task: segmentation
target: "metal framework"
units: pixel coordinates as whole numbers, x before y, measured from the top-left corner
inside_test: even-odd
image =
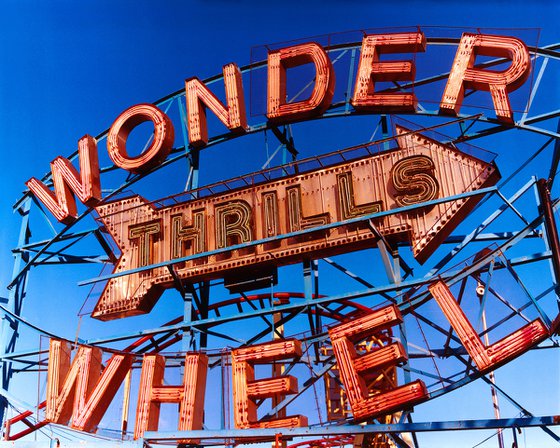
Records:
[[[297,334],[304,346],[304,356],[283,366],[283,371],[308,371],[298,395],[290,395],[262,412],[264,417],[277,415],[301,396],[317,395],[317,387],[335,368],[334,356],[326,356],[320,347],[329,347],[328,326],[363,314],[367,309],[387,303],[397,304],[406,319],[394,337],[407,349],[409,360],[400,371],[406,382],[419,377],[427,383],[430,399],[445,395],[477,379],[490,385],[495,407],[499,408],[498,399],[507,401],[518,413],[519,417],[421,423],[412,422],[412,413],[407,411],[389,423],[368,422],[364,427],[347,418],[327,425],[321,417],[309,427],[278,431],[273,429],[231,430],[229,424],[227,393],[222,393],[220,429],[189,432],[146,432],[144,442],[150,444],[199,438],[202,445],[228,444],[264,438],[284,441],[301,436],[312,446],[315,439],[374,433],[386,433],[394,446],[409,446],[402,438],[402,433],[412,433],[412,445],[419,446],[416,432],[479,429],[511,429],[510,436],[516,444],[516,428],[539,427],[558,443],[560,438],[551,428],[560,423],[557,416],[537,416],[502,389],[493,374],[480,374],[471,367],[473,362],[450,325],[433,316],[427,284],[442,278],[454,291],[459,303],[476,303],[478,335],[488,343],[488,336],[530,321],[535,315],[551,326],[560,306],[560,253],[556,223],[560,202],[556,180],[560,158],[560,109],[534,112],[543,94],[541,84],[551,71],[557,79],[560,68],[560,44],[530,49],[536,74],[528,103],[513,127],[479,112],[433,126],[453,135],[448,143],[456,145],[518,132],[528,135],[535,146],[526,149],[526,159],[510,164],[500,185],[473,193],[485,196],[466,225],[451,235],[426,267],[416,267],[402,247],[390,247],[380,235],[374,251],[365,253],[365,259],[384,267],[385,281],[377,273],[355,274],[353,262],[335,257],[307,261],[300,269],[303,292],[284,292],[272,284],[269,290],[252,295],[243,294],[224,299],[225,290],[219,282],[204,282],[191,287],[176,280],[176,292],[185,306],[181,315],[160,326],[101,337],[91,335],[71,341],[106,348],[116,348],[136,354],[167,352],[168,367],[181,367],[181,356],[168,350],[202,349],[208,352],[210,368],[220,372],[222,387],[227,387],[229,358],[219,346],[237,347]],[[48,265],[105,265],[115,262],[114,248],[91,218],[92,209],[85,209],[74,224],[57,229],[39,203],[27,191],[14,206],[22,221],[8,297],[2,301],[2,313],[0,419],[7,422],[5,438],[11,441],[46,426],[40,410],[12,396],[9,385],[15,375],[29,375],[45,369],[45,350],[16,351],[17,336],[29,329],[39,335],[62,338],[25,319],[22,312],[30,272]],[[180,166],[185,175],[185,189],[193,198],[205,193],[199,187],[201,151],[188,146],[183,89],[155,102],[162,110],[179,117],[184,145],[174,148],[169,158],[149,175],[170,166]],[[334,64],[349,77],[344,100],[334,102],[322,118],[334,119],[359,115],[349,102],[359,43],[335,45],[327,49]],[[265,157],[260,169],[267,169],[283,154],[282,163],[298,157],[297,124],[280,129],[269,121],[251,125],[248,134],[276,138],[279,146]],[[205,253],[123,272],[81,280],[81,285],[96,285],[113,277],[166,266],[173,276],[175,264],[210,255]],[[109,201],[143,180],[148,175],[136,174],[127,176],[104,197]],[[38,240],[31,239],[31,218],[50,227],[53,236]],[[433,86],[447,77],[448,72],[413,81],[414,89]],[[324,286],[323,274],[341,277],[347,287],[342,291]],[[378,117],[383,135],[370,144],[385,145],[389,143],[387,116]],[[459,39],[428,37],[428,47],[456,46]],[[267,65],[263,61],[241,68],[244,78],[258,75]],[[236,135],[230,133],[211,135],[207,148],[234,140]],[[421,103],[414,115],[419,119],[438,117],[438,112]],[[242,177],[205,188],[226,189],[248,182]],[[558,350],[556,334],[538,346],[538,350]],[[354,218],[354,222],[366,222],[396,212],[387,211]],[[526,276],[526,266],[540,270],[545,280],[536,282]],[[456,197],[433,200],[423,206],[469,197],[470,193]],[[233,322],[248,323],[240,334],[231,332]],[[502,292],[499,285],[507,283],[509,289],[516,291],[515,299]],[[399,91],[413,86],[395,83],[385,91]],[[114,437],[126,439],[127,425],[123,423]],[[493,59],[479,65],[486,68],[498,66],[503,60]],[[222,74],[203,81],[208,86],[222,82]],[[108,164],[101,169],[102,176],[114,173],[116,166]],[[23,412],[8,420],[9,405]],[[547,155],[546,164],[530,165],[542,154]],[[27,427],[17,433],[10,427],[22,421]],[[291,233],[282,237],[301,236],[318,228]],[[92,252],[84,255],[81,248],[84,240]],[[528,167],[547,181],[528,175]],[[338,224],[326,224],[318,230],[330,230]],[[95,137],[99,143],[106,138],[107,131]],[[491,304],[501,307],[501,314],[493,313]],[[412,211],[418,206],[408,206],[398,211]],[[49,173],[41,180],[49,184]]]

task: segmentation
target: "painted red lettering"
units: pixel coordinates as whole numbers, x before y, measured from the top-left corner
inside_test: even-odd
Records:
[[[70,161],[62,157],[58,157],[50,163],[54,188],[54,194],[49,188],[36,178],[32,178],[26,182],[27,187],[47,208],[55,217],[59,221],[65,224],[69,224],[75,221],[77,217],[76,201],[72,193],[73,191],[83,203],[89,206],[97,204],[101,199],[100,176],[96,140],[87,134],[78,142],[79,152],[80,173],[79,174]]]

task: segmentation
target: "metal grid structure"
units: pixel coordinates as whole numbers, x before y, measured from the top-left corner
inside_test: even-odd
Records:
[[[471,360],[451,327],[435,316],[427,286],[439,278],[451,285],[459,303],[469,303],[479,325],[478,336],[485,341],[537,316],[549,325],[558,311],[560,263],[556,219],[560,202],[556,180],[560,158],[560,110],[539,110],[539,96],[547,94],[541,86],[550,75],[558,79],[560,44],[530,48],[535,74],[532,91],[521,115],[511,127],[483,113],[460,115],[457,120],[438,121],[422,131],[441,130],[452,137],[445,143],[459,146],[476,140],[479,144],[516,133],[527,135],[531,146],[526,148],[524,160],[508,162],[501,184],[476,192],[485,196],[466,224],[453,233],[425,267],[415,266],[404,248],[388,246],[382,237],[364,258],[387,276],[382,284],[377,273],[354,274],[355,265],[346,257],[311,260],[289,273],[302,279],[302,292],[283,292],[282,282],[254,295],[239,294],[224,300],[224,286],[210,281],[188,286],[177,280],[176,291],[185,307],[181,315],[163,325],[122,332],[116,336],[79,338],[80,343],[135,353],[165,353],[170,366],[181,367],[179,352],[198,348],[208,352],[210,368],[220,372],[222,387],[227,388],[229,358],[219,346],[238,347],[273,338],[297,335],[304,344],[304,356],[281,367],[285,371],[295,370],[304,380],[298,394],[274,403],[262,416],[278,415],[300,396],[317,398],[320,381],[332,376],[335,360],[323,350],[329,346],[328,327],[361,315],[369,308],[388,303],[397,304],[405,320],[394,337],[406,347],[410,360],[398,370],[405,381],[420,377],[427,383],[430,400],[478,380],[489,384],[496,408],[498,397],[518,410],[517,417],[454,421],[412,422],[413,413],[405,411],[392,422],[357,424],[342,413],[339,422],[324,422],[320,414],[310,427],[283,429],[280,437],[275,429],[230,430],[227,393],[222,393],[220,429],[188,432],[188,438],[200,439],[202,445],[229,444],[246,440],[303,438],[309,446],[348,444],[359,434],[387,433],[386,443],[395,446],[419,446],[417,432],[471,429],[498,429],[503,447],[502,429],[516,441],[516,428],[539,427],[556,443],[560,438],[550,427],[559,423],[557,416],[541,416],[523,406],[503,389],[492,373],[482,374],[473,369]],[[92,209],[84,209],[75,223],[56,230],[52,223],[53,236],[38,240],[31,237],[32,222],[50,218],[28,191],[14,205],[22,220],[9,294],[3,305],[0,409],[7,440],[15,440],[46,425],[40,409],[22,409],[20,401],[9,392],[13,376],[34,375],[47,365],[43,349],[16,351],[16,343],[21,332],[30,330],[42,336],[62,338],[25,319],[22,310],[31,273],[52,264],[107,265],[115,261],[115,251],[103,232],[91,219]],[[184,145],[175,147],[167,160],[153,172],[180,164],[186,191],[194,197],[205,193],[199,186],[201,151],[188,146],[185,122],[185,99],[183,89],[154,103],[167,113],[179,117]],[[335,101],[322,118],[332,120],[360,115],[350,105],[350,93],[360,43],[332,45],[327,51],[339,71],[347,73],[348,85],[341,101]],[[251,124],[248,135],[263,135],[266,145],[271,134],[279,143],[259,168],[268,169],[277,160],[298,162],[297,124],[281,128],[270,122]],[[141,183],[147,175],[129,175],[104,195],[105,202]],[[146,432],[144,443],[155,444],[186,439],[186,433]],[[379,116],[377,127],[384,134],[367,145],[389,146],[392,142],[387,116]],[[439,114],[421,101],[412,119],[433,122]],[[415,80],[414,89],[429,88],[447,77],[448,72]],[[457,47],[458,38],[428,37],[428,47]],[[330,288],[321,276],[341,275],[348,287],[343,291]],[[244,78],[258,77],[267,64],[261,61],[242,68]],[[212,135],[205,150],[237,138],[230,133]],[[118,274],[82,278],[81,285],[97,285]],[[558,339],[555,334],[539,345],[538,350],[557,350]],[[542,281],[527,280],[527,266],[542,273]],[[101,169],[102,176],[110,177],[117,167],[108,164]],[[498,67],[503,60],[493,59],[482,62],[481,67]],[[208,87],[222,82],[221,74],[203,81]],[[114,439],[127,439],[127,426],[123,423]],[[80,245],[86,240],[95,253],[83,255]],[[394,83],[387,91],[404,90],[412,85]],[[9,405],[23,411],[8,420]],[[376,213],[355,219],[364,223],[380,216]],[[533,161],[546,154],[546,164],[534,165]],[[180,259],[165,265],[172,274]],[[516,293],[515,298],[501,292],[503,286]],[[240,322],[245,323],[243,332],[231,331]],[[106,131],[95,138],[99,144],[108,136]],[[13,429],[20,422],[25,424],[23,432]],[[532,168],[541,180],[526,174]],[[410,442],[403,440],[403,433],[411,433]],[[492,312],[493,306],[502,309],[501,313]],[[49,184],[49,173],[41,180]],[[229,189],[227,181],[219,187]],[[345,158],[343,150],[336,155]]]

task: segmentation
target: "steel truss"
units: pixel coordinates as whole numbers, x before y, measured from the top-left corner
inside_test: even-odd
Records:
[[[451,328],[432,319],[423,308],[431,299],[425,286],[439,278],[459,291],[457,301],[468,300],[469,284],[474,281],[485,289],[477,311],[480,322],[490,299],[499,302],[509,311],[478,332],[481,339],[494,330],[509,327],[516,320],[529,321],[528,312],[535,313],[548,325],[557,325],[548,305],[559,300],[558,241],[553,238],[560,201],[555,181],[560,159],[560,124],[550,129],[560,116],[560,109],[530,116],[531,107],[541,93],[541,81],[547,72],[558,69],[560,43],[530,50],[538,74],[524,114],[511,127],[483,114],[461,116],[445,126],[456,130],[448,143],[455,145],[515,130],[546,138],[545,142],[528,152],[525,160],[496,187],[480,190],[472,194],[485,196],[474,213],[481,218],[469,234],[452,234],[444,243],[445,250],[437,253],[438,260],[425,272],[416,276],[399,247],[389,247],[380,237],[373,257],[384,266],[388,278],[384,284],[356,274],[339,259],[310,260],[302,266],[303,292],[291,293],[267,292],[224,299],[216,295],[219,284],[186,285],[177,280],[175,287],[186,305],[183,314],[161,326],[104,337],[78,338],[75,342],[109,348],[123,341],[131,341],[123,350],[137,354],[136,368],[143,353],[163,352],[180,345],[180,352],[195,348],[209,351],[211,368],[228,369],[227,355],[212,350],[209,339],[234,347],[253,344],[271,337],[283,339],[290,324],[306,321],[306,331],[298,335],[306,348],[305,356],[285,365],[286,372],[303,367],[309,369],[309,376],[297,394],[288,396],[266,411],[265,418],[280,412],[332,373],[334,358],[321,353],[320,348],[328,345],[327,325],[362,315],[372,308],[387,303],[396,303],[407,318],[396,337],[407,348],[410,361],[401,368],[406,382],[413,376],[425,379],[431,399],[451,392],[477,379],[485,382],[518,411],[521,417],[502,419],[447,422],[414,423],[408,410],[391,424],[373,423],[363,426],[344,420],[332,424],[282,430],[283,440],[299,437],[315,438],[386,432],[398,446],[406,446],[398,434],[428,431],[511,428],[515,439],[515,428],[538,426],[558,443],[560,439],[549,427],[560,424],[556,416],[535,416],[497,384],[491,375],[481,375],[473,369],[471,360]],[[39,203],[27,191],[13,207],[23,216],[9,293],[2,306],[2,387],[0,391],[0,418],[5,421],[8,404],[21,406],[8,390],[13,375],[45,370],[45,350],[16,351],[16,342],[22,327],[50,337],[57,336],[22,318],[22,309],[30,270],[51,264],[85,264],[102,265],[114,263],[117,255],[99,227],[84,228],[92,210],[84,210],[75,224],[57,230]],[[184,95],[182,89],[154,103],[167,112],[175,111],[180,118],[184,146],[177,146],[159,169],[186,160],[186,189],[194,198],[205,192],[199,188],[200,150],[188,147]],[[249,438],[277,438],[278,431],[265,429],[242,431],[228,429],[227,418],[222,415],[222,429],[183,433],[152,432],[145,435],[145,442],[151,444],[194,438],[211,445]],[[347,100],[333,103],[321,119],[358,116],[349,101],[359,42],[329,47],[331,59],[348,74]],[[280,143],[261,168],[267,170],[281,149],[285,159],[296,160],[298,150],[290,126],[282,130],[268,122],[251,125],[248,134],[273,135]],[[319,271],[338,272],[358,288],[344,293],[323,294],[319,287]],[[547,151],[551,152],[544,183],[535,178],[525,178],[513,193],[509,190],[536,156]],[[537,290],[527,285],[520,271],[527,264],[550,270],[550,279]],[[173,275],[175,264],[213,254],[205,253],[160,264],[82,281],[83,285],[98,284],[116,276],[166,266]],[[524,300],[513,303],[501,294],[494,278],[507,273],[522,293]],[[53,231],[52,238],[31,241],[30,211],[46,221]],[[142,180],[147,175],[130,175],[103,198],[109,201]],[[255,326],[253,333],[244,339],[221,329],[241,320]],[[9,421],[28,419],[30,432],[44,425],[39,413],[26,414]],[[390,214],[414,210],[417,206],[410,207],[360,217],[350,221],[365,222]],[[428,37],[428,46],[457,46],[458,39]],[[427,86],[445,79],[447,72],[414,81],[414,87]],[[241,68],[245,78],[267,67],[264,60]],[[208,148],[237,138],[229,133],[210,136]],[[453,359],[459,367],[449,374],[441,374],[437,364]],[[439,348],[432,347],[422,332],[430,330],[445,342]],[[411,339],[411,321],[421,329],[425,347]],[[98,249],[85,256],[75,249],[85,239]],[[559,340],[553,335],[537,348],[557,350]],[[333,228],[337,223],[281,236],[291,237]],[[434,117],[439,113],[420,104],[415,116]],[[181,355],[168,355],[169,368],[181,366]],[[433,361],[435,368],[416,368],[414,360]],[[204,81],[208,87],[223,82],[219,74]],[[535,206],[532,213],[515,205],[530,200]],[[423,206],[469,197],[465,195],[435,200]],[[413,85],[397,83],[386,92],[405,90]],[[526,251],[527,242],[540,242],[540,251]],[[480,67],[494,67],[505,61],[498,59],[481,63]],[[385,135],[370,145],[385,145],[392,140]],[[482,244],[491,246],[481,256],[473,258]],[[100,170],[105,175],[116,170],[115,165],[107,165]],[[95,138],[101,143],[107,136],[106,130]],[[484,203],[495,204],[490,212],[485,211]],[[49,185],[51,177],[49,172],[41,179]],[[268,242],[263,239],[237,248]],[[380,125],[387,127],[386,117],[381,116]],[[497,231],[492,228],[501,223],[505,230]],[[69,159],[76,161],[77,151]]]

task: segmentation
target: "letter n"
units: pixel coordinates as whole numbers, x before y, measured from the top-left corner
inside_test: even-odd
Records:
[[[71,348],[69,343],[52,339],[50,343],[48,373],[47,380],[46,419],[54,423],[67,424],[72,417],[72,427],[79,430],[86,431],[93,431],[106,411],[113,397],[132,366],[133,356],[126,354],[116,354],[111,357],[102,373],[102,351],[98,348],[80,346],[71,366],[70,357]]]
[[[402,322],[402,318],[397,307],[393,305],[381,309],[361,318],[333,327],[329,331],[333,349],[337,362],[341,380],[345,388],[355,420],[365,420],[411,406],[415,403],[427,398],[427,391],[424,383],[420,379],[386,392],[370,396],[364,377],[368,374],[404,362],[407,358],[406,352],[400,342],[392,343],[361,356],[358,355],[354,344],[386,328]]]
[[[77,217],[77,211],[74,192],[81,202],[89,206],[97,204],[101,199],[100,176],[96,140],[88,134],[79,140],[79,159],[81,174],[76,170],[70,161],[62,157],[58,157],[51,162],[51,168],[54,192],[49,189],[45,184],[36,178],[32,178],[27,181],[26,185],[39,201],[43,203],[59,222],[69,224],[75,221]]]

